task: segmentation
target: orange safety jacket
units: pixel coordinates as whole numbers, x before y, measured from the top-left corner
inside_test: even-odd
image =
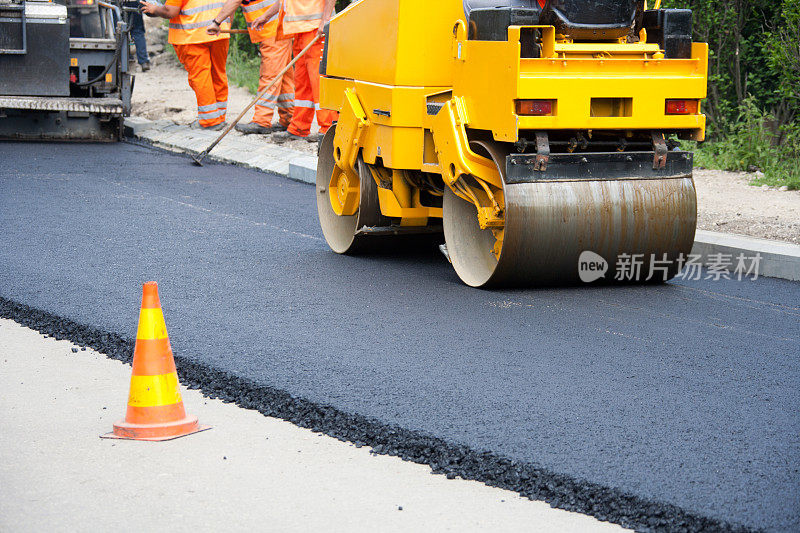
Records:
[[[218,0],[167,0],[165,4],[180,7],[180,13],[169,21],[169,31],[168,42],[175,45],[198,44],[224,39],[229,39],[229,34],[210,35],[206,33],[206,28],[211,25],[214,18],[225,2]],[[230,18],[221,24],[220,29],[230,29]]]
[[[280,11],[280,28],[283,35],[291,35],[319,29],[322,19],[325,0],[283,0],[282,7]]]
[[[241,6],[246,22],[251,42],[257,43],[276,36],[278,23],[278,15],[273,16],[268,22],[260,31],[256,30],[252,27],[253,22],[270,8],[275,3],[281,0],[242,0]]]

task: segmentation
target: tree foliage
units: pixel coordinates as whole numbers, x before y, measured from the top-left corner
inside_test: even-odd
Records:
[[[773,118],[772,131],[780,136],[784,126],[793,122],[800,111],[800,97],[798,90],[800,79],[800,3],[796,0],[664,0],[663,7],[688,8],[694,12],[694,40],[709,43],[710,48],[708,97],[704,109],[709,119],[709,133],[712,140],[729,134],[748,98],[753,97],[758,107]]]
[[[702,165],[731,170],[762,170],[765,174],[757,182],[777,186],[787,185],[791,190],[800,188],[800,42],[800,0],[664,0],[663,7],[692,9],[694,18],[694,40],[708,43],[710,47],[708,96],[703,109],[708,118],[707,137],[711,141],[697,147],[695,162]]]
[[[770,63],[770,68],[780,73],[778,92],[797,112],[800,102],[800,3],[796,0],[783,0],[781,18],[780,23],[768,33],[767,39]]]

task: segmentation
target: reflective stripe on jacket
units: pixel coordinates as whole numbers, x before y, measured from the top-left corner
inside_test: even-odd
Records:
[[[229,38],[229,34],[221,34],[213,36],[206,33],[206,28],[211,25],[215,17],[224,3],[222,0],[167,0],[165,4],[180,7],[180,13],[169,21],[169,33],[168,42],[172,44],[197,44]],[[230,29],[230,18],[219,27],[223,29]]]
[[[283,0],[283,5],[280,13],[281,27],[283,35],[290,35],[319,29],[322,19],[325,0]]]
[[[260,32],[252,28],[252,23],[260,16],[264,13],[276,2],[281,0],[242,0],[241,7],[246,21],[251,42],[255,43],[263,41],[276,35],[278,22],[278,15],[273,16],[263,28]]]

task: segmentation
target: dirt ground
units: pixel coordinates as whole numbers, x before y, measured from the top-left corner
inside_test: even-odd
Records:
[[[782,191],[772,188],[755,187],[747,184],[755,177],[750,173],[721,171],[717,170],[695,169],[694,176],[698,198],[698,228],[707,230],[739,234],[800,244],[800,191]]]
[[[756,176],[752,174],[700,169],[696,169],[694,176],[698,197],[698,229],[739,234],[800,244],[800,191],[782,191],[747,185]],[[147,73],[137,72],[133,100],[133,114],[155,120],[168,118],[182,124],[188,124],[196,119],[196,103],[194,94],[188,85],[186,72],[171,52],[164,52],[166,33],[158,19],[145,19],[148,32],[148,45],[152,58],[152,69]],[[232,85],[229,96],[228,120],[233,120],[254,97],[244,89]],[[317,145],[301,141],[290,141],[282,146],[314,154]],[[270,142],[270,135],[260,135],[266,144]],[[252,114],[251,110],[242,121],[249,121]],[[230,135],[234,137],[241,136],[233,130]]]

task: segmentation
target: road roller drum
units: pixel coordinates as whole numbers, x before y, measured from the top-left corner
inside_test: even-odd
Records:
[[[448,257],[461,281],[473,287],[530,286],[580,282],[584,256],[604,266],[598,279],[632,282],[666,281],[676,274],[692,247],[696,225],[696,195],[692,178],[692,153],[680,149],[680,140],[703,140],[705,124],[699,102],[705,97],[708,49],[704,43],[691,43],[691,12],[613,0],[488,1],[446,0],[433,4],[415,0],[363,0],[348,7],[330,22],[321,69],[321,106],[339,111],[339,119],[320,144],[317,178],[317,207],[324,236],[335,253],[355,253],[406,234],[440,234]]]

